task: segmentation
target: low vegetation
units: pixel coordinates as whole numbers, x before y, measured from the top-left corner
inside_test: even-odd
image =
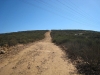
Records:
[[[35,31],[28,31],[16,32],[10,33],[0,34],[0,46],[3,47],[8,46],[6,47],[14,46],[18,44],[25,44],[36,41],[40,40],[44,38],[44,33],[48,30],[37,30]]]
[[[71,61],[77,63],[75,64],[77,69],[79,70],[77,71],[81,74],[90,75],[100,75],[100,32],[93,31],[81,30],[52,30],[51,34],[52,40],[52,42],[56,43],[58,45],[63,48],[63,49],[66,53],[67,57],[71,59]]]

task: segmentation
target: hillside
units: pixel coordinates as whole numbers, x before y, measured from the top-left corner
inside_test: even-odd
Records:
[[[46,30],[37,30],[35,31],[26,31],[16,32],[8,33],[0,34],[0,46],[4,46],[2,47],[6,46],[10,46],[8,47],[13,46],[14,46],[18,44],[24,44],[36,41],[40,40],[44,38],[44,33],[48,31]]]
[[[4,50],[4,53],[0,53],[0,75],[28,75],[26,74],[33,75],[67,75],[76,75],[80,74],[85,75],[99,75],[100,73],[100,57],[99,59],[100,53],[100,32],[87,30],[54,30],[47,32],[47,30],[42,31],[40,30],[38,31],[27,31],[10,33],[0,34],[0,51]],[[6,70],[7,72],[5,73],[4,71]]]
[[[51,34],[52,40],[52,42],[59,46],[65,51],[66,55],[66,57],[68,57],[73,63],[74,65],[75,63],[77,70],[78,68],[78,72],[81,74],[90,75],[99,75],[100,73],[100,32],[83,30],[52,30]]]
[[[36,30],[32,31],[22,31],[18,32],[6,33],[0,34],[0,61],[3,60],[5,59],[3,58],[7,58],[9,56],[14,55],[18,53],[23,49],[27,48],[29,46],[34,42],[41,40],[45,38],[44,34],[48,31],[46,30]]]
[[[75,67],[69,60],[70,59],[65,59],[65,53],[60,49],[62,48],[60,48],[53,43],[52,43],[51,39],[50,32],[48,32],[45,34],[45,38],[43,40],[36,42],[35,42],[26,48],[22,49],[17,55],[14,55],[10,57],[5,59],[4,61],[0,62],[0,75],[78,75],[76,74],[77,72],[77,71]]]

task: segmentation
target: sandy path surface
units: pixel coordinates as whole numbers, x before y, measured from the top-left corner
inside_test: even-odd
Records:
[[[75,68],[72,64],[67,61],[69,60],[64,60],[64,56],[63,58],[64,54],[63,51],[57,46],[51,42],[50,32],[47,32],[45,35],[45,39],[41,40],[42,41],[37,42],[33,45],[32,45],[27,48],[26,48],[20,52],[16,55],[11,58],[6,59],[5,61],[0,63],[0,75],[76,75],[75,72]]]

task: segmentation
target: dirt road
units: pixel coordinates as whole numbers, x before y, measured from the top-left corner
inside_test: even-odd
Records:
[[[45,39],[41,40],[42,41],[37,42],[25,49],[20,52],[16,55],[11,58],[7,58],[6,60],[1,63],[0,64],[0,75],[76,75],[74,71],[75,71],[75,67],[70,63],[69,64],[68,60],[64,60],[63,55],[64,57],[64,54],[60,48],[51,42],[50,32],[47,32],[45,35]]]

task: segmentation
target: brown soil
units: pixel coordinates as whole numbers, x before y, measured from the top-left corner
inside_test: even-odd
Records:
[[[74,65],[66,59],[65,61],[64,56],[65,56],[64,52],[60,49],[62,48],[60,48],[51,42],[50,31],[45,34],[45,39],[42,40],[34,43],[35,44],[29,45],[29,47],[23,49],[17,54],[13,55],[13,57],[5,58],[4,61],[0,62],[0,75],[76,75],[75,72],[76,74],[76,70]]]

